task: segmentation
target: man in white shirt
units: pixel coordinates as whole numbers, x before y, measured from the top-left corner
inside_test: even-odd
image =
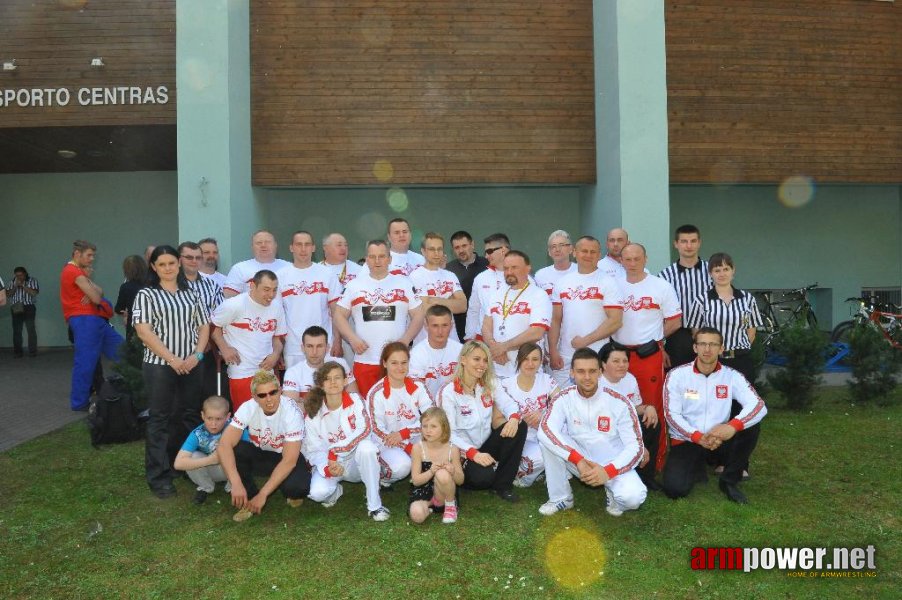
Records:
[[[500,377],[509,377],[516,374],[516,359],[517,351],[522,344],[529,342],[539,343],[551,326],[552,309],[551,302],[546,293],[529,279],[530,263],[528,256],[524,253],[516,250],[510,250],[505,257],[503,264],[506,288],[496,291],[488,303],[488,310],[483,322],[482,333],[483,339],[491,352],[496,374]]]
[[[226,275],[218,271],[219,265],[219,253],[217,240],[211,237],[202,239],[198,243],[202,253],[203,259],[199,266],[199,270],[202,276],[210,278],[221,288],[225,285],[226,279]]]
[[[664,470],[663,485],[665,493],[671,498],[679,498],[688,495],[696,481],[707,479],[705,472],[706,459],[711,452],[719,453],[717,462],[724,465],[719,481],[719,488],[730,501],[742,504],[749,502],[738,486],[743,470],[756,446],[760,432],[760,422],[767,413],[766,406],[750,383],[737,371],[721,364],[717,359],[723,350],[723,337],[717,329],[702,326],[695,335],[694,347],[697,357],[694,362],[674,368],[668,374],[665,386],[664,415],[670,427],[672,448]],[[735,417],[730,418],[733,399],[743,408]]]
[[[293,509],[299,506],[310,491],[311,475],[301,451],[304,434],[303,414],[295,408],[290,400],[281,396],[278,380],[271,372],[259,371],[252,379],[251,388],[255,401],[245,403],[235,414],[223,434],[217,448],[220,464],[230,483],[232,503],[239,510],[232,519],[240,522],[260,513],[272,493],[280,489]],[[262,489],[257,487],[253,476],[262,472],[269,476]]]
[[[344,339],[348,340],[355,352],[353,371],[361,394],[365,396],[381,376],[380,356],[382,349],[388,342],[399,341],[409,345],[423,325],[423,309],[408,277],[400,275],[392,275],[388,273],[389,255],[387,244],[381,240],[372,240],[367,245],[367,264],[370,271],[366,274],[362,273],[348,284],[335,309],[333,324]]]
[[[406,219],[398,217],[389,221],[387,233],[390,246],[391,263],[389,267],[389,273],[408,276],[418,267],[424,264],[425,260],[423,256],[409,249],[412,239],[410,225]]]
[[[290,248],[293,258],[293,264],[278,270],[279,291],[286,319],[287,335],[284,357],[285,367],[289,368],[303,360],[301,335],[311,325],[320,326],[330,333],[332,328],[332,310],[341,293],[340,286],[337,278],[328,268],[313,262],[312,258],[316,248],[312,235],[304,230],[293,233]]]
[[[625,275],[625,270],[622,264],[622,259],[621,254],[623,249],[629,242],[628,232],[621,228],[614,228],[607,233],[606,242],[607,255],[598,262],[598,268],[603,272],[608,275],[621,280]]]
[[[644,452],[636,412],[629,400],[610,388],[600,388],[599,381],[601,371],[599,357],[592,349],[584,348],[574,352],[571,368],[571,377],[576,385],[567,388],[552,399],[540,424],[538,435],[546,468],[546,480],[550,499],[538,509],[541,514],[548,516],[573,507],[574,503],[568,472],[592,487],[604,486],[607,497],[607,513],[618,518],[624,511],[637,509],[645,500],[647,492],[634,468],[642,462]]]
[[[344,287],[360,273],[362,267],[354,261],[348,259],[349,247],[347,240],[342,234],[333,232],[323,238],[322,245],[324,260],[320,263],[332,271],[341,286],[340,294],[344,292]],[[348,361],[353,361],[353,351],[349,344],[343,340],[339,332],[333,329],[331,355],[338,357],[346,357]]]
[[[425,256],[425,264],[411,273],[410,277],[415,292],[423,304],[425,310],[438,305],[445,306],[451,310],[452,314],[461,314],[467,311],[467,301],[457,276],[442,267],[444,260],[444,244],[442,236],[434,232],[427,232],[421,244],[421,248]],[[414,342],[418,343],[426,338],[426,332],[421,330]]]
[[[252,248],[253,258],[238,263],[232,266],[226,278],[226,283],[222,286],[225,299],[233,297],[248,290],[249,283],[256,273],[265,269],[275,273],[282,268],[291,264],[281,259],[276,258],[277,250],[277,244],[272,233],[266,230],[260,230],[252,235]]]
[[[488,268],[477,275],[474,280],[468,305],[465,329],[465,340],[480,339],[483,322],[488,310],[489,298],[499,289],[505,286],[505,282],[503,270],[504,258],[510,249],[510,241],[504,233],[496,233],[484,238],[484,255],[488,261]]]
[[[552,260],[552,264],[537,271],[535,277],[536,282],[550,297],[555,283],[563,276],[576,270],[576,265],[570,261],[571,251],[573,247],[570,234],[563,230],[556,230],[550,234],[548,241],[548,255]]]
[[[358,392],[357,387],[352,373],[344,359],[326,354],[329,347],[327,331],[321,327],[314,325],[306,329],[301,336],[302,341],[303,359],[285,371],[283,385],[283,395],[297,401],[303,399],[314,384],[314,374],[325,362],[335,362],[342,366],[348,375],[345,390],[349,392]]]
[[[643,401],[654,406],[658,414],[663,413],[663,386],[664,374],[663,349],[664,339],[680,327],[682,315],[678,298],[672,286],[661,278],[648,274],[645,270],[647,259],[645,248],[641,244],[629,243],[622,251],[622,258],[627,277],[618,281],[622,296],[623,308],[623,324],[612,336],[615,347],[629,351],[629,372],[636,377]],[[656,470],[662,470],[666,448],[666,427],[662,427],[659,437],[659,451],[655,459]]]
[[[452,312],[445,306],[436,304],[429,307],[425,313],[425,324],[426,338],[415,345],[411,351],[409,366],[409,378],[423,382],[431,396],[435,399],[442,385],[451,380],[458,362],[462,344],[450,336],[453,328]]]
[[[548,335],[550,363],[555,381],[562,387],[569,381],[570,363],[576,350],[585,346],[597,351],[607,342],[610,335],[621,327],[623,311],[618,285],[615,280],[597,268],[601,246],[598,240],[590,236],[583,236],[577,242],[575,248],[578,269],[561,277],[553,288],[551,299],[553,308],[551,328]]]
[[[277,295],[278,280],[274,272],[264,269],[255,274],[251,282],[249,291],[224,301],[212,315],[211,321],[214,326],[211,335],[219,350],[224,361],[228,364],[229,386],[232,404],[235,411],[245,402],[251,398],[251,381],[257,370],[272,371],[281,357],[285,336],[287,332],[283,308],[280,302],[273,302]]]

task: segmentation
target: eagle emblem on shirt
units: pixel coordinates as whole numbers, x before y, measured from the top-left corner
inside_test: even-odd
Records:
[[[602,432],[610,432],[610,418],[606,416],[598,416],[597,426],[598,430]]]

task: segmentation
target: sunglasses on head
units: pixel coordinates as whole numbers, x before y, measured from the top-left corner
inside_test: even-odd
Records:
[[[279,394],[279,389],[277,388],[267,392],[260,392],[255,394],[257,398],[262,399],[266,399],[264,398],[275,396]]]

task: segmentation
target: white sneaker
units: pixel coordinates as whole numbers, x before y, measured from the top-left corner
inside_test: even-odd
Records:
[[[520,477],[518,477],[513,480],[513,486],[520,488],[526,488],[530,486],[526,485]]]
[[[226,494],[230,494],[231,490],[231,483],[227,481],[224,486],[224,491]]]
[[[549,500],[538,508],[541,515],[550,516],[561,511],[572,509],[574,505],[574,501],[572,497],[557,501]]]
[[[387,521],[390,517],[390,513],[388,509],[383,506],[369,513],[373,520],[378,522],[382,522]]]
[[[333,492],[327,499],[322,502],[322,506],[325,508],[330,508],[334,506],[343,494],[343,486],[340,484],[338,484]]]
[[[605,487],[607,501],[606,510],[611,516],[618,517],[622,516],[624,511],[623,510],[614,498],[613,494],[609,488]]]

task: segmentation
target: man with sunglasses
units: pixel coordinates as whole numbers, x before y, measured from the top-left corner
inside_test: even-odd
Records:
[[[298,508],[309,493],[311,476],[301,449],[305,431],[303,416],[290,399],[282,395],[278,380],[272,372],[259,371],[252,377],[251,386],[253,401],[244,403],[236,412],[221,438],[217,451],[222,468],[231,485],[232,505],[239,509],[233,517],[234,521],[241,522],[261,512],[269,496],[280,489],[291,507]],[[263,487],[259,489],[254,479],[255,474],[269,477]]]
[[[471,296],[469,302],[464,336],[466,341],[481,338],[481,329],[488,309],[490,297],[498,290],[503,288],[505,284],[503,269],[504,259],[510,249],[510,240],[504,233],[496,233],[484,238],[484,254],[489,263],[487,269],[474,278]]]

